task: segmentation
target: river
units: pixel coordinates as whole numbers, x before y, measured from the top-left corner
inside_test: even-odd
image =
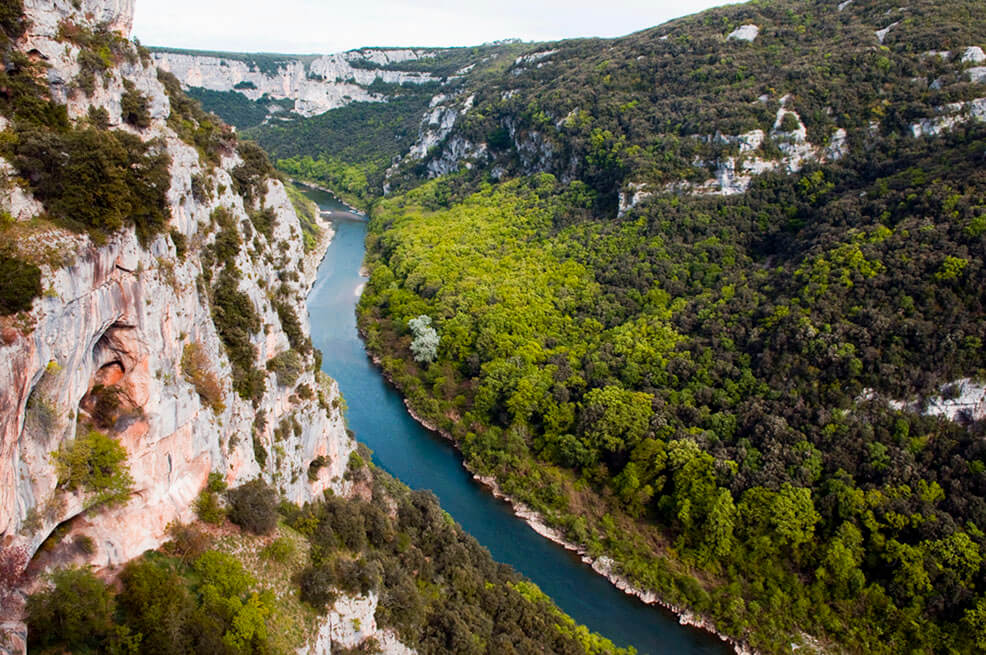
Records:
[[[323,354],[323,370],[337,381],[348,406],[347,421],[359,440],[371,447],[375,464],[413,488],[434,491],[444,509],[500,561],[509,564],[531,579],[571,617],[622,646],[634,646],[642,655],[677,654],[725,654],[731,650],[713,635],[679,624],[672,614],[623,593],[582,563],[576,555],[543,538],[513,514],[508,503],[496,499],[462,467],[460,455],[447,441],[423,428],[407,412],[399,393],[388,384],[368,357],[356,328],[355,306],[365,278],[359,276],[367,226],[364,218],[349,212],[329,194],[308,188],[305,193],[329,213],[335,232],[308,300],[313,343]]]

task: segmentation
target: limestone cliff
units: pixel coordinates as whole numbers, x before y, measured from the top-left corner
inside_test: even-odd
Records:
[[[257,55],[269,61],[269,65],[260,65],[248,55],[224,56],[217,54],[156,49],[153,55],[157,65],[179,78],[186,87],[194,87],[223,92],[239,92],[251,100],[289,100],[294,102],[292,111],[302,116],[312,116],[356,101],[375,102],[386,101],[386,96],[371,91],[367,88],[377,80],[389,84],[420,84],[440,80],[427,72],[392,70],[379,67],[435,56],[431,51],[418,49],[365,49],[312,57]]]
[[[4,160],[0,208],[13,218],[17,252],[38,255],[45,292],[28,312],[0,318],[0,528],[5,546],[24,545],[32,554],[60,524],[93,540],[88,561],[99,566],[117,565],[163,543],[169,522],[194,519],[193,503],[211,472],[219,472],[232,486],[260,475],[293,501],[304,502],[321,496],[323,490],[348,491],[343,476],[354,441],[346,432],[335,383],[315,373],[311,355],[290,385],[263,366],[292,347],[282,316],[293,313],[305,338],[309,330],[304,302],[313,279],[315,258],[305,261],[299,223],[281,181],[263,178],[253,199],[237,193],[232,174],[244,162],[234,147],[211,162],[173,130],[171,101],[150,60],[137,58],[106,70],[88,95],[72,84],[79,74],[80,46],[64,38],[65,25],[129,34],[134,0],[25,0],[28,28],[14,46],[47,64],[47,83],[52,99],[66,105],[70,123],[81,123],[94,107],[107,111],[109,128],[128,131],[170,155],[168,202],[171,231],[141,242],[132,226],[117,231],[103,242],[39,218],[44,209]],[[263,327],[248,336],[267,389],[250,402],[232,389],[230,361],[216,326],[210,291],[203,281],[216,266],[203,256],[217,239],[214,216],[220,207],[244,237],[231,261],[241,273],[237,289],[254,305]],[[74,440],[109,389],[113,398],[107,432],[125,448],[133,490],[123,504],[110,508],[94,504],[92,494],[62,486],[51,453]],[[133,87],[146,97],[149,116],[147,127],[136,128],[122,120],[121,97]],[[196,365],[222,388],[210,403],[195,387],[186,352],[200,352]],[[263,211],[271,224],[267,233],[250,229],[249,213]]]

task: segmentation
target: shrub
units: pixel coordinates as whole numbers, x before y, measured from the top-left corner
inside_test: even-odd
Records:
[[[282,537],[273,541],[262,550],[260,554],[263,558],[277,562],[282,564],[286,564],[295,556],[296,550],[294,543],[289,539]]]
[[[145,557],[128,563],[121,573],[120,578],[123,588],[118,598],[124,620],[134,631],[144,636],[140,652],[155,655],[194,651],[188,649],[190,636],[187,624],[195,608],[187,588],[180,576],[172,569]]]
[[[181,365],[185,379],[192,384],[202,400],[212,408],[215,413],[220,413],[225,409],[223,389],[218,377],[211,369],[209,359],[204,347],[199,342],[193,342],[185,345],[182,356]]]
[[[248,206],[253,206],[255,201],[265,189],[266,180],[275,175],[275,171],[266,154],[257,144],[247,141],[238,143],[237,151],[244,162],[231,171],[234,189],[236,193],[244,197]]]
[[[257,479],[246,483],[239,487],[227,491],[227,498],[230,504],[228,515],[232,522],[247,530],[256,534],[268,534],[276,527],[278,516],[277,510],[278,496],[275,490],[270,487],[262,480]]]
[[[158,69],[158,79],[163,85],[170,100],[171,112],[168,118],[168,124],[179,136],[184,141],[198,148],[203,157],[214,164],[218,164],[222,154],[231,152],[236,142],[236,136],[228,126],[204,111],[199,103],[185,94],[178,79],[172,74]]]
[[[109,121],[110,119],[108,111],[102,107],[92,106],[88,109],[88,119],[89,123],[94,129],[105,130],[109,128]]]
[[[121,98],[121,114],[124,121],[129,124],[140,129],[145,129],[151,125],[151,118],[149,108],[149,101],[147,97],[135,89],[131,83],[125,81],[126,89]]]
[[[292,307],[285,302],[274,302],[273,306],[278,315],[282,328],[285,333],[292,348],[305,355],[311,352],[312,348],[310,339],[306,337],[296,313]]]
[[[178,259],[184,259],[185,255],[187,252],[187,237],[175,228],[172,228],[169,233],[176,250],[176,255]]]
[[[195,526],[179,523],[171,523],[168,527],[168,533],[171,539],[164,547],[165,551],[179,558],[184,562],[188,562],[197,558],[209,548],[211,539],[204,531]]]
[[[264,208],[259,210],[250,212],[249,215],[250,220],[256,230],[261,233],[270,241],[273,237],[273,233],[275,218],[275,214],[273,210],[269,208]]]
[[[113,624],[114,601],[106,585],[87,568],[74,568],[55,571],[50,577],[52,588],[30,595],[26,603],[29,647],[47,649],[59,646],[73,652],[102,652],[102,644],[111,636]]]
[[[33,305],[33,299],[41,295],[41,271],[37,266],[0,254],[0,315],[7,315],[22,311],[30,311]]]
[[[90,555],[95,552],[95,544],[93,540],[89,535],[79,534],[73,538],[73,543],[82,553]]]
[[[257,462],[261,469],[265,469],[269,454],[264,445],[260,436],[254,433],[253,438],[253,445],[254,455]]]
[[[227,267],[220,275],[213,292],[213,306],[212,310],[213,322],[226,349],[232,366],[233,387],[242,398],[258,402],[266,388],[265,376],[256,366],[256,350],[250,339],[250,334],[260,331],[261,322],[252,301],[248,295],[239,290],[239,278]]]
[[[208,489],[203,489],[197,498],[195,504],[195,511],[198,518],[204,522],[214,525],[221,525],[224,521],[227,513],[219,503],[219,499],[216,493]]]
[[[23,33],[25,26],[23,3],[22,0],[6,0],[0,7],[0,31],[5,39],[17,39]],[[0,45],[4,44],[5,40],[0,40]]]
[[[305,364],[301,356],[295,350],[288,350],[277,355],[267,362],[267,370],[275,373],[278,385],[282,387],[293,387],[299,377],[305,370]]]
[[[338,596],[336,588],[336,578],[334,570],[329,566],[307,567],[302,573],[300,583],[301,599],[315,608],[321,610],[334,603]]]
[[[96,384],[88,395],[95,400],[89,413],[96,426],[105,429],[112,429],[121,415],[122,391],[116,386],[107,386]]]
[[[228,486],[223,475],[218,472],[211,472],[208,477],[207,488],[208,490],[216,493],[220,493],[226,490]]]
[[[312,460],[308,468],[308,479],[313,482],[317,480],[319,470],[329,465],[331,461],[328,457],[321,455]]]
[[[254,578],[244,569],[242,564],[232,555],[214,550],[210,550],[205,552],[196,559],[192,568],[201,578],[203,584],[211,585],[216,588],[223,597],[239,597],[246,593],[255,583]]]
[[[50,214],[71,226],[83,226],[98,240],[128,224],[135,224],[138,235],[145,243],[164,228],[168,220],[166,193],[170,185],[169,157],[156,142],[145,143],[135,136],[124,132],[89,128],[56,132],[49,129],[25,128],[19,130],[11,148],[12,161],[21,176],[28,180],[32,191],[45,205]]]
[[[69,491],[82,490],[95,495],[86,504],[90,507],[106,503],[112,505],[125,502],[130,493],[133,480],[125,465],[127,454],[124,448],[114,440],[103,433],[93,430],[85,436],[63,445],[51,455],[58,474],[59,486]]]

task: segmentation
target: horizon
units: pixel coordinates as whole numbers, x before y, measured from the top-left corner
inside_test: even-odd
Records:
[[[283,0],[275,13],[268,11],[268,3],[260,0],[214,0],[204,6],[191,0],[140,0],[136,3],[133,36],[149,47],[211,52],[288,55],[322,55],[364,48],[444,48],[471,47],[512,40],[532,43],[582,38],[618,38],[705,10],[738,3],[740,0],[689,0],[683,10],[682,3],[669,0],[624,0],[604,6],[583,1],[572,3],[555,0],[542,1],[535,12],[520,0],[507,0],[496,7],[483,2],[468,7],[454,6],[450,0],[421,0],[413,7],[390,0],[366,0],[357,7],[334,7],[312,0]]]

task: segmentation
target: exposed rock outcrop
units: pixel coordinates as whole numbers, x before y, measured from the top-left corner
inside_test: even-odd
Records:
[[[30,313],[3,319],[4,340],[0,341],[0,527],[5,545],[23,545],[32,553],[56,527],[70,521],[70,529],[86,534],[95,546],[87,561],[102,566],[119,564],[163,543],[169,522],[193,519],[192,504],[211,472],[220,472],[232,486],[260,475],[295,502],[319,498],[324,490],[348,491],[343,476],[354,443],[332,401],[339,395],[333,382],[316,378],[309,364],[290,387],[279,386],[276,375],[265,372],[267,391],[253,403],[238,396],[231,388],[230,364],[213,320],[211,303],[200,276],[212,266],[199,256],[216,237],[209,217],[221,206],[240,224],[247,224],[249,204],[235,192],[231,171],[243,162],[232,150],[216,166],[208,164],[167,125],[171,105],[154,67],[136,60],[109,70],[88,98],[69,86],[77,73],[78,46],[59,40],[59,24],[67,20],[96,30],[106,25],[123,34],[129,32],[133,0],[26,1],[31,26],[19,47],[39,52],[49,65],[48,80],[53,99],[67,103],[70,119],[86,115],[91,106],[107,110],[111,125],[160,143],[171,159],[168,201],[174,239],[162,234],[142,245],[132,228],[119,231],[103,244],[53,226],[33,238],[39,246],[55,244],[61,257],[42,266],[45,291]],[[273,216],[269,239],[257,231],[234,257],[241,274],[239,289],[252,301],[265,327],[250,338],[257,352],[256,368],[289,348],[289,340],[269,296],[280,272],[301,270],[304,256],[299,223],[280,181],[266,181],[258,203]],[[118,400],[107,430],[125,449],[133,493],[118,507],[93,506],[91,494],[62,488],[50,453],[76,438],[82,418],[93,413],[101,389],[112,389]],[[189,380],[181,359],[191,343],[199,347],[221,387],[223,403],[207,403]],[[304,302],[315,271],[312,266],[300,276],[281,277],[279,297],[299,318],[304,334],[308,329]],[[121,121],[121,99],[125,81],[149,98],[150,126],[139,131]],[[16,219],[25,220],[41,212],[41,206],[24,188],[14,187],[0,201]],[[193,192],[193,177],[208,176],[217,190],[204,198]],[[180,257],[174,240],[184,236],[188,253]],[[271,452],[265,463],[256,456],[261,449]],[[274,433],[285,420],[295,427],[279,431]],[[318,457],[320,465],[310,472],[309,464]]]
[[[293,112],[303,116],[312,116],[356,101],[377,102],[386,100],[385,96],[366,90],[376,80],[393,84],[432,82],[438,79],[426,72],[391,70],[378,67],[434,56],[431,51],[404,49],[387,50],[375,49],[362,49],[304,59],[286,57],[269,68],[260,66],[245,58],[226,58],[216,55],[159,50],[152,53],[157,65],[173,74],[187,87],[197,87],[217,91],[237,91],[253,101],[266,98],[294,100]]]

